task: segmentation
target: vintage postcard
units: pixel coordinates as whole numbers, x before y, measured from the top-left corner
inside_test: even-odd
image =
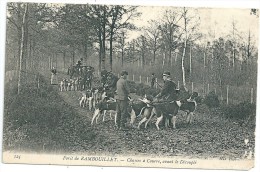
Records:
[[[6,3],[5,24],[5,49],[2,152],[3,164],[39,164],[76,166],[129,167],[141,167],[179,169],[202,169],[247,170],[254,169],[256,156],[257,82],[259,35],[259,10],[253,7],[229,8],[218,7],[179,5],[145,5],[113,3],[83,2],[20,2],[11,1]]]

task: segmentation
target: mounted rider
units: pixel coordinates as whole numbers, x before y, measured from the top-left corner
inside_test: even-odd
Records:
[[[92,66],[86,66],[86,71],[84,75],[84,79],[85,83],[87,89],[91,89],[92,85],[92,81],[94,77],[93,75],[93,71],[91,67]]]
[[[82,60],[84,59],[80,58],[82,59],[78,60],[77,64],[76,62],[76,67],[80,68],[82,64]]]
[[[81,57],[79,61],[78,59],[78,62],[76,64],[76,69],[78,70],[78,74],[81,75],[82,75],[82,63],[83,59]]]
[[[163,74],[164,85],[163,86],[161,91],[155,98],[154,102],[159,102],[168,101],[166,102],[170,101],[177,100],[177,90],[176,92],[177,85],[172,81],[170,77],[170,73],[169,71],[165,71]]]

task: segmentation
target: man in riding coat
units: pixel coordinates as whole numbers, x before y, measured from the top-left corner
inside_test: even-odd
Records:
[[[127,71],[123,71],[122,70],[121,75],[120,79],[117,82],[116,89],[117,87],[116,92],[115,98],[116,100],[116,107],[117,113],[116,120],[117,126],[119,129],[126,130],[126,125],[125,127],[126,122],[127,114],[128,116],[127,108],[128,104],[129,88],[128,84],[127,79],[128,72]]]
[[[161,91],[156,97],[155,102],[157,101],[161,102],[159,101],[168,101],[177,100],[177,96],[176,89],[177,87],[175,83],[171,80],[170,76],[170,72],[167,71],[163,73],[163,76],[164,84]]]

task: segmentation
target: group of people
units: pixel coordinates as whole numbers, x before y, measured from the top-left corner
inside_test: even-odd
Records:
[[[120,129],[125,130],[127,129],[125,123],[126,125],[127,113],[128,115],[127,110],[129,98],[130,89],[127,80],[128,72],[124,70],[120,73],[120,79],[111,72],[107,72],[105,70],[101,72],[101,82],[104,89],[109,93],[111,93],[109,97],[114,97],[116,100],[117,120],[116,118],[117,123],[117,127]],[[177,88],[176,84],[172,81],[170,76],[170,72],[167,71],[162,74],[163,81],[164,79],[164,84],[162,87],[161,92],[157,95],[153,101],[154,102],[169,101],[176,100],[177,98],[176,88]],[[54,84],[56,82],[57,78],[56,73],[57,75],[57,70],[53,67],[52,71],[51,69],[52,74],[51,79],[51,84]],[[154,88],[156,80],[154,73],[152,73],[151,84],[151,88]],[[77,62],[79,68],[81,65],[81,61]],[[91,72],[90,68],[88,68],[86,73]],[[90,78],[93,77],[92,72]],[[87,86],[91,88],[91,84]],[[88,76],[87,73],[86,76]]]
[[[117,113],[117,120],[116,118],[117,123],[117,127],[122,130],[127,130],[126,126],[127,110],[128,103],[129,99],[128,100],[129,94],[129,86],[127,80],[128,71],[123,71],[122,70],[120,79],[117,81],[116,88],[116,92],[115,96],[117,107],[116,105]],[[164,86],[163,84],[163,86],[160,93],[157,95],[153,101],[154,102],[172,101],[177,99],[177,95],[176,90],[177,87],[175,83],[171,80],[170,74],[171,73],[167,71],[163,73]],[[154,87],[155,78],[154,76],[151,83],[151,87]]]

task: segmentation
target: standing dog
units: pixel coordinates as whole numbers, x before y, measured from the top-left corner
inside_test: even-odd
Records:
[[[155,124],[157,129],[160,130],[159,125],[161,121],[165,118],[165,126],[168,127],[169,125],[169,121],[171,121],[174,129],[176,126],[177,115],[179,110],[186,111],[184,112],[188,113],[187,119],[187,123],[192,123],[193,116],[197,106],[195,99],[198,95],[198,94],[199,93],[195,92],[191,95],[191,97],[185,101],[179,101],[163,102],[159,102],[151,104],[152,110],[148,109],[144,111],[144,118],[139,122],[138,129],[145,121],[145,128],[146,128],[149,121],[155,116],[157,117],[157,120]],[[141,100],[147,104],[152,103],[146,99]]]
[[[60,83],[60,91],[68,91],[68,80],[64,78]]]
[[[154,107],[151,109],[146,111],[146,113],[144,113],[145,118],[141,120],[138,126],[139,129],[141,125],[143,122],[147,122],[145,123],[145,127],[146,129],[147,125],[155,115],[157,118],[157,120],[155,124],[157,129],[160,130],[159,125],[161,121],[165,118],[165,125],[167,128],[169,124],[169,120],[172,122],[173,126],[173,128],[176,128],[175,123],[176,125],[177,115],[180,105],[180,101],[173,101],[171,102],[165,102],[153,103],[152,107]]]
[[[90,103],[89,103],[91,99],[91,103],[92,101],[92,98],[89,97],[92,97],[92,93],[91,90],[86,90],[86,92],[82,92],[82,97],[80,99],[80,107],[86,107],[88,103],[88,106]],[[92,105],[91,107],[89,106],[89,109],[92,109]]]
[[[107,101],[102,101],[98,103],[95,110],[92,118],[91,125],[95,124],[94,123],[94,120],[96,120],[96,125],[98,122],[98,120],[101,114],[103,115],[103,123],[105,120],[105,116],[107,111],[111,112],[110,113],[110,117],[112,120],[112,113],[115,113],[115,125],[116,123],[116,101],[114,100],[109,100]]]
[[[91,126],[92,124],[93,126],[94,120],[96,120],[96,124],[98,119],[101,114],[103,115],[103,123],[105,120],[106,112],[108,112],[109,110],[110,115],[110,119],[112,119],[112,115],[114,112],[115,116],[115,117],[114,121],[116,126],[116,114],[117,116],[116,107],[116,100],[112,98],[109,98],[105,97],[104,101],[102,101],[98,103],[93,115],[92,121],[91,122]],[[135,114],[139,114],[144,105],[146,104],[142,103],[134,103],[129,97],[130,102],[128,107],[128,111],[130,119],[130,126],[133,126],[137,115]]]
[[[190,124],[193,122],[194,114],[195,111],[197,106],[196,99],[197,96],[198,98],[198,94],[199,93],[195,92],[190,96],[190,98],[185,101],[181,101],[180,110],[185,111],[183,112],[187,113],[187,119],[186,121],[189,125]]]
[[[65,87],[65,80],[67,79],[63,79],[60,83],[60,91],[66,90]]]

